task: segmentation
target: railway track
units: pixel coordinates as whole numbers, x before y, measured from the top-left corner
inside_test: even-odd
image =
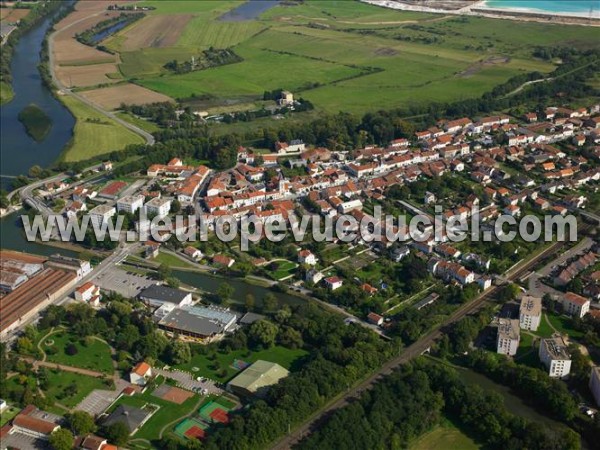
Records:
[[[364,391],[370,388],[383,377],[390,374],[397,368],[424,353],[443,335],[444,329],[465,317],[478,311],[488,304],[501,287],[493,286],[475,299],[459,308],[441,324],[417,341],[405,348],[401,354],[386,363],[376,372],[340,396],[336,397],[326,406],[317,412],[289,434],[271,446],[272,450],[287,450],[299,442],[322,424],[332,415],[334,411],[347,405],[354,400],[359,398]],[[531,259],[510,269],[505,275],[505,280],[514,281],[533,269],[542,261],[559,252],[566,246],[569,242],[556,242]],[[579,232],[586,230],[589,226],[580,227]]]

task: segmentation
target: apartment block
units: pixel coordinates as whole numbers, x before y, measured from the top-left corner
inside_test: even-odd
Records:
[[[510,356],[514,356],[517,352],[520,340],[520,333],[519,322],[515,319],[510,319],[500,318],[498,321],[497,348],[497,353]]]
[[[564,378],[570,373],[571,363],[570,355],[567,350],[567,346],[561,335],[554,335],[553,337],[541,340],[539,351],[539,356],[541,361],[546,367],[550,376],[557,378]]]
[[[527,295],[522,297],[520,307],[519,315],[520,329],[535,331],[539,328],[542,312],[542,298]]]

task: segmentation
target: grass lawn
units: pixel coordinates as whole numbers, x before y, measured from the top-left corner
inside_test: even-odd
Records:
[[[299,265],[295,263],[290,261],[277,261],[272,264],[277,264],[278,266],[276,270],[268,270],[269,275],[274,279],[279,280],[295,273],[295,271],[298,266]]]
[[[549,315],[545,312],[543,312],[542,315],[538,329],[534,332],[533,333],[541,337],[548,338],[546,337],[551,337],[554,332],[554,331],[545,318]]]
[[[131,131],[76,99],[70,96],[61,96],[61,100],[69,109],[77,120],[74,130],[73,138],[67,148],[61,155],[61,160],[69,162],[83,160],[122,149],[127,145],[145,143],[144,139]]]
[[[0,427],[3,426],[11,420],[20,412],[21,408],[16,407],[12,406],[9,405],[1,414],[0,412]]]
[[[129,397],[125,396],[120,398],[111,409],[112,411],[118,404],[124,404],[140,408],[147,404],[153,404],[160,407],[144,425],[144,426],[133,435],[133,439],[141,439],[154,440],[158,439],[159,433],[164,426],[193,411],[199,400],[199,396],[195,394],[187,400],[181,405],[164,400],[152,395],[152,391],[147,390],[146,392]]]
[[[0,82],[0,104],[4,104],[9,102],[13,99],[14,95],[14,93],[10,84],[4,82]]]
[[[175,368],[190,372],[199,377],[206,377],[210,379],[222,382],[226,382],[239,372],[231,366],[235,358],[250,363],[259,360],[264,360],[276,363],[287,369],[292,368],[294,362],[309,353],[301,349],[291,350],[277,345],[272,348],[256,352],[252,352],[248,355],[245,350],[239,350],[225,353],[216,353],[216,360],[209,359],[208,355],[194,355],[190,363],[175,366]],[[192,368],[197,368],[197,371],[193,371]]]
[[[78,404],[91,392],[95,389],[111,389],[105,384],[102,379],[59,370],[48,370],[48,388],[45,392],[46,395],[62,405],[70,408],[74,407]],[[72,393],[67,392],[70,385],[76,386],[77,390]]]
[[[418,438],[413,444],[409,446],[409,450],[429,450],[434,449],[457,450],[476,450],[481,448],[476,442],[466,435],[448,420],[444,420],[441,424],[435,427],[434,429]]]
[[[558,332],[562,334],[567,334],[571,338],[578,339],[582,337],[583,333],[574,329],[572,325],[572,318],[568,316],[562,315],[548,314],[547,316],[550,321],[552,325]]]
[[[41,345],[42,349],[47,350],[50,346],[46,345],[46,342],[53,341],[53,346],[58,352],[54,354],[47,354],[47,361],[106,373],[111,374],[113,371],[112,359],[109,346],[103,342],[96,339],[91,340],[90,346],[85,346],[79,339],[65,332],[60,332],[50,336]],[[70,343],[74,344],[78,351],[75,355],[67,355],[64,348]]]
[[[167,253],[161,251],[156,258],[151,261],[161,264],[166,264],[171,267],[178,267],[191,268],[195,267],[191,264],[171,254]]]
[[[540,361],[538,355],[538,346],[533,346],[533,336],[527,333],[521,332],[519,347],[515,359],[516,363],[527,365],[536,368],[540,367]]]

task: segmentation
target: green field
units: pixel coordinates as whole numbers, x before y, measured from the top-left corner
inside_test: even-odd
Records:
[[[311,0],[296,4],[281,4],[265,12],[257,21],[223,22],[216,19],[242,2],[215,1],[187,2],[148,1],[141,4],[157,7],[150,15],[187,14],[194,15],[172,48],[147,48],[121,53],[120,69],[123,75],[144,86],[177,99],[187,99],[193,96],[207,98],[210,106],[248,104],[261,99],[264,91],[283,88],[311,101],[318,111],[362,113],[367,111],[427,103],[432,101],[447,102],[476,97],[516,75],[536,71],[547,73],[557,67],[552,63],[531,57],[535,46],[566,46],[580,49],[599,48],[597,30],[592,27],[570,26],[400,11],[382,8],[350,0],[324,1]],[[217,48],[232,48],[244,60],[239,63],[178,75],[167,72],[163,65],[173,59],[184,61],[211,46]],[[127,28],[105,42],[112,49],[119,52],[127,32]]]
[[[14,93],[10,84],[4,82],[0,82],[0,104],[4,104],[9,102],[13,99],[14,95]]]
[[[481,447],[474,441],[457,428],[448,420],[444,420],[442,424],[436,427],[416,440],[409,448],[411,450],[431,450],[435,449],[454,450],[476,450]]]
[[[226,382],[239,372],[231,366],[236,359],[251,363],[257,360],[264,360],[276,363],[289,370],[295,361],[303,356],[307,355],[307,351],[300,349],[292,350],[279,346],[275,346],[269,349],[253,352],[248,355],[245,350],[238,350],[225,353],[221,353],[217,352],[215,361],[207,355],[194,355],[189,363],[184,364],[174,367],[194,374],[194,376],[199,376],[222,382]]]
[[[136,126],[140,128],[149,133],[155,132],[159,130],[158,126],[152,122],[143,119],[123,112],[117,112],[116,114],[119,118]]]
[[[172,254],[161,252],[160,251],[158,256],[151,261],[162,264],[166,264],[171,267],[176,267],[191,268],[195,267],[192,264],[185,261]]]
[[[131,131],[76,99],[70,96],[63,96],[59,99],[67,106],[76,119],[76,123],[72,140],[65,151],[61,155],[61,159],[68,162],[84,160],[97,156],[109,153],[113,151],[122,149],[127,145],[145,143],[144,139]]]
[[[69,408],[73,407],[80,403],[87,395],[95,389],[110,389],[101,379],[70,372],[53,370],[48,370],[48,388],[45,392],[48,397],[61,404]],[[68,387],[74,384],[77,388],[73,394],[68,393]]]
[[[295,273],[295,271],[298,266],[299,265],[295,263],[290,261],[277,261],[274,263],[278,266],[276,270],[268,270],[269,275],[276,280],[279,280]]]
[[[91,339],[87,346],[80,340],[76,337],[65,332],[60,332],[52,335],[39,344],[47,354],[47,361],[111,374],[113,371],[112,359],[109,346],[105,343],[96,339]],[[70,342],[77,348],[77,353],[73,355],[66,354],[65,349]],[[47,351],[51,346],[58,352],[51,354]]]

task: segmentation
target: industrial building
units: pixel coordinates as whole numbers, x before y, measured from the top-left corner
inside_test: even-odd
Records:
[[[162,329],[173,334],[177,334],[182,337],[200,340],[212,340],[220,337],[226,332],[232,330],[237,320],[237,315],[226,309],[213,306],[190,306],[176,307],[171,304],[165,304],[155,312],[155,318],[158,322],[158,326]]]

